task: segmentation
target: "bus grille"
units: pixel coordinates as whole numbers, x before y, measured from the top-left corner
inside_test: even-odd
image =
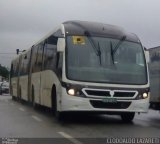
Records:
[[[127,98],[131,99],[135,98],[138,94],[138,93],[137,91],[117,90],[110,90],[94,89],[84,88],[83,90],[82,88],[83,93],[87,96],[85,97],[96,98],[100,98],[113,97],[121,99],[129,99]]]
[[[109,91],[102,91],[90,90],[86,90],[86,92],[89,96],[93,95],[91,96],[105,96],[106,98],[106,96],[110,97],[110,95]]]
[[[126,109],[130,106],[131,102],[122,102],[110,103],[106,103],[102,101],[92,100],[90,100],[91,105],[95,108],[100,108],[115,109]]]
[[[135,92],[115,92],[114,96],[112,97],[133,97],[135,94]]]

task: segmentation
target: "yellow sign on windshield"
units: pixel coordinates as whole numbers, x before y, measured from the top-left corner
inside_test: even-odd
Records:
[[[83,36],[72,36],[73,44],[79,44],[84,45],[85,43],[85,37]]]

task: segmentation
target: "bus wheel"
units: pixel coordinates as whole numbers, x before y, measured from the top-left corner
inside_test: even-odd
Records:
[[[53,86],[52,91],[52,108],[51,109],[53,114],[58,121],[61,121],[63,118],[63,113],[57,110],[57,99],[56,90],[55,86]]]
[[[132,122],[133,118],[134,120],[135,112],[125,112],[121,114],[121,118],[123,122],[127,122],[128,123]]]

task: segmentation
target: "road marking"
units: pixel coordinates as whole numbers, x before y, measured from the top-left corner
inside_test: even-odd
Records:
[[[142,121],[150,122],[150,120],[146,119],[148,118],[144,119],[136,118],[134,119]]]
[[[33,115],[32,115],[31,117],[37,121],[41,122],[43,120],[38,117]]]
[[[20,107],[19,110],[24,112],[25,110],[24,109]]]
[[[83,143],[74,138],[68,134],[64,132],[58,132],[61,136],[62,134],[62,136],[70,141],[75,144],[83,144]]]
[[[140,126],[145,127],[149,127],[150,125],[149,124],[145,122],[135,121],[134,124]]]

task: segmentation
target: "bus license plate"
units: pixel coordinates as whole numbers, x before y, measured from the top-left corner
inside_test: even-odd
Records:
[[[104,102],[107,103],[116,103],[117,102],[116,98],[106,98],[101,100]]]

